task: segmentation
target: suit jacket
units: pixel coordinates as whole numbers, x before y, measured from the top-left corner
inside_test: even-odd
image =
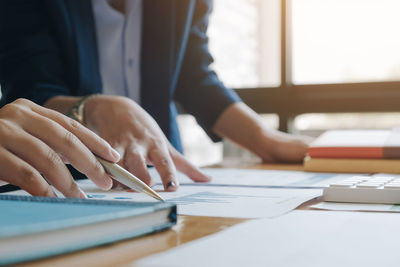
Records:
[[[41,105],[50,98],[59,95],[80,96],[102,92],[94,19],[90,0],[1,0],[0,5],[0,80],[3,95],[0,104],[3,105],[21,97],[27,98]],[[176,119],[177,114],[175,102],[180,103],[185,111],[194,115],[199,123],[213,139],[218,139],[210,131],[221,112],[230,104],[241,99],[232,91],[225,88],[216,75],[209,67],[213,60],[209,52],[206,31],[213,1],[203,0],[143,0],[141,63],[141,103],[143,108],[152,115],[171,142],[178,150],[182,150]]]

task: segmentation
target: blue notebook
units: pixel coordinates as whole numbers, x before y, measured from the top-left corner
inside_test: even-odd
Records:
[[[9,195],[0,195],[0,265],[11,264],[69,252],[130,238],[166,229],[176,224],[177,217],[176,212],[176,205],[167,203],[144,203],[109,201],[53,198]]]

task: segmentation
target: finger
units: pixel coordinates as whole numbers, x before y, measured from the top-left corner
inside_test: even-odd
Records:
[[[120,154],[118,155],[124,155],[125,153],[125,147],[122,145],[117,141],[111,141],[110,143],[110,139],[104,139],[108,141],[109,141],[111,146]],[[112,178],[112,189],[128,189],[129,187],[125,185],[114,179],[114,177],[110,177]],[[127,169],[127,167],[124,162],[123,157],[121,157],[120,161],[115,164],[117,164],[122,167],[122,168]]]
[[[106,160],[113,162],[117,162],[120,160],[120,156],[118,152],[113,149],[106,141],[82,125],[78,122],[58,112],[37,105],[30,101],[26,100],[16,100],[27,106],[35,112],[56,122],[79,138],[82,142],[84,144],[95,154]]]
[[[68,131],[57,123],[45,117],[33,113],[30,118],[32,122],[28,127],[24,127],[24,130],[41,140],[64,158],[73,166],[78,170],[90,178],[96,185],[105,190],[109,190],[112,185],[111,177],[107,174],[102,166],[92,153],[73,133]]]
[[[130,147],[125,151],[124,160],[124,166],[125,164],[127,170],[136,176],[149,186],[151,183],[151,177],[147,169],[146,161],[144,155],[143,157],[143,152],[142,152],[137,148]]]
[[[176,179],[176,170],[171,158],[166,148],[157,147],[149,151],[148,157],[154,166],[157,170],[162,180],[164,187],[166,191],[176,191],[180,185]]]
[[[40,173],[31,166],[4,148],[0,148],[0,174],[1,180],[5,181],[9,183],[17,186],[26,191],[32,195],[36,196],[57,197],[55,193],[51,187],[40,174]]]
[[[191,179],[196,182],[207,182],[211,181],[211,177],[208,176],[203,173],[199,168],[195,166],[185,159],[185,157],[177,151],[171,146],[170,147],[170,152],[172,159],[175,164],[176,168],[181,172],[185,174]]]
[[[20,133],[16,132],[15,135],[9,137],[9,142],[4,146],[11,152],[34,168],[45,176],[47,180],[65,196],[67,197],[80,198],[85,198],[85,194],[80,189],[73,179],[69,171],[57,153],[39,139],[24,132]]]
[[[118,155],[125,155],[125,146],[120,144],[118,143],[120,142],[113,141],[109,143],[111,144],[110,145],[120,154]],[[126,168],[126,165],[125,167],[124,163],[122,156],[119,161],[118,160],[117,164],[124,168]]]
[[[120,182],[113,179],[113,182],[112,189],[121,190],[126,189],[130,189],[129,187],[121,183]]]

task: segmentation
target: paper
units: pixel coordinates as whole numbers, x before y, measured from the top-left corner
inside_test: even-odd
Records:
[[[262,170],[209,168],[202,170],[213,178],[210,183],[195,183],[183,174],[178,173],[178,178],[182,185],[177,192],[172,193],[160,192],[161,196],[169,201],[178,203],[178,213],[183,215],[249,218],[258,218],[279,216],[288,212],[305,202],[321,195],[322,191],[320,188],[330,183],[347,178],[352,174],[309,173],[296,171]],[[104,192],[99,189],[89,180],[78,181],[81,188],[93,199],[108,199],[126,201],[156,201],[143,194],[139,194],[129,190],[124,190]],[[162,190],[160,179],[155,169],[151,167],[150,172],[156,183],[156,189]]]
[[[305,202],[321,195],[322,190],[318,189],[280,189],[258,188],[223,187],[219,186],[181,186],[176,192],[157,192],[168,202],[178,203],[178,214],[184,215],[226,217],[245,218],[258,218],[279,216],[288,212]],[[77,181],[80,187],[90,198],[95,199],[129,201],[157,201],[144,194],[138,193],[131,190],[113,190],[105,192],[97,188],[95,184],[89,180]],[[157,186],[160,191],[162,186]]]
[[[238,169],[234,168],[202,168],[202,171],[209,175],[213,179],[208,183],[195,183],[185,175],[178,172],[177,177],[183,187],[188,184],[202,186],[206,185],[215,186],[248,187],[282,188],[297,188],[301,189],[316,188],[322,188],[328,184],[343,180],[356,174],[321,173],[294,171],[268,170]],[[149,168],[149,172],[152,177],[154,184],[161,185],[161,180],[155,168]]]
[[[204,168],[201,170],[213,178],[207,185],[239,186],[244,187],[257,187],[280,188],[321,188],[331,183],[343,180],[347,178],[356,175],[354,174],[320,173],[305,172],[297,171],[265,170],[238,169],[230,168]],[[182,185],[190,184],[194,184],[194,182],[182,173],[178,173],[178,179]],[[158,174],[154,168],[150,168],[150,173],[154,180],[159,183],[160,179]],[[205,183],[198,183],[194,185],[202,186]]]
[[[391,213],[360,213],[317,211],[294,211],[286,215],[276,218],[250,221],[211,236],[203,238],[156,255],[152,255],[137,262],[133,266],[150,266],[154,267],[173,266],[178,267],[189,266],[193,267],[236,266],[276,266],[280,267],[301,266],[307,267],[314,266],[399,266],[398,253],[400,234],[398,227],[400,223],[400,215]]]
[[[347,211],[372,211],[393,212],[400,212],[400,205],[396,204],[397,205],[387,204],[376,204],[354,203],[347,203],[327,202],[323,202],[310,206],[311,208],[325,210]]]

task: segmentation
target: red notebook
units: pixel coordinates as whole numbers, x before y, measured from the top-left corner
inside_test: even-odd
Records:
[[[367,158],[371,159],[376,158],[400,158],[400,132],[397,128],[396,130],[331,130],[326,132],[316,139],[310,146],[308,153],[311,158]]]

